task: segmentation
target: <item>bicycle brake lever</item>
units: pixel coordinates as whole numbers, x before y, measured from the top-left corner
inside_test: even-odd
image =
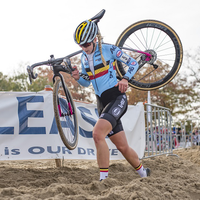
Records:
[[[75,69],[72,68],[70,59],[67,57],[63,59],[63,61],[65,64],[68,69],[69,67],[70,72],[74,71]]]
[[[27,70],[29,78],[30,84],[32,84],[32,82],[31,71],[30,66],[27,66]]]
[[[27,70],[29,78],[30,84],[32,84],[32,79],[36,79],[38,75],[37,72],[34,76],[32,68],[29,66],[27,66]]]

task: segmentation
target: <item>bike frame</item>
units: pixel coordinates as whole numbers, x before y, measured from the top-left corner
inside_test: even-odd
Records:
[[[37,73],[35,74],[33,73],[33,69],[38,66],[44,65],[48,65],[53,67],[54,75],[53,80],[53,84],[55,81],[55,77],[58,76],[61,78],[62,83],[63,83],[63,79],[60,73],[58,72],[62,71],[65,72],[68,70],[73,71],[73,69],[70,64],[67,69],[63,66],[61,66],[61,62],[62,63],[64,59],[68,59],[81,53],[82,53],[82,50],[80,50],[61,58],[55,59],[53,55],[49,56],[52,58],[50,60],[33,64],[33,65],[27,67],[27,70],[29,75],[30,83],[32,83],[32,79],[36,79],[38,75]],[[141,51],[139,50],[123,47],[121,49],[129,50],[130,51],[139,53],[145,55],[145,57],[143,58],[138,62],[139,64],[138,70],[146,63],[152,60],[152,56],[150,53]],[[104,43],[102,44],[106,44],[108,43]]]

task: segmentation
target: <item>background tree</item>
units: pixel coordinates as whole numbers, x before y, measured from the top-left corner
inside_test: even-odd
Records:
[[[0,73],[0,91],[25,91],[26,89],[23,81],[27,79],[27,76],[23,74],[20,74],[16,76],[10,77],[6,75],[2,75],[4,74],[1,72]]]
[[[53,74],[52,70],[48,69],[50,68],[44,67],[46,68],[39,67],[38,69],[33,72],[36,73],[37,71],[38,77],[36,79],[32,80],[32,84],[29,83],[28,76],[27,72],[26,75],[27,73],[27,79],[25,80],[28,80],[26,83],[27,87],[27,91],[37,92],[43,90],[44,90],[46,84],[47,85],[51,85],[49,86],[53,87],[53,83],[52,80]]]
[[[191,78],[193,83],[193,86],[196,87],[197,90],[200,90],[200,60],[200,45],[196,50],[192,51],[186,51],[184,57],[185,57],[184,61],[185,67],[187,70],[188,74]]]

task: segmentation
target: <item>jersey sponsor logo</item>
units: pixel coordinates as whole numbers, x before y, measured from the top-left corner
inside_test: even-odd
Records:
[[[130,56],[127,62],[127,65],[131,60]]]
[[[117,47],[116,46],[112,46],[110,49],[111,53],[113,54]]]
[[[101,61],[101,58],[99,58],[94,61]]]
[[[119,104],[117,105],[121,108],[123,108],[123,107],[125,104],[125,100],[122,98]]]
[[[112,130],[108,135],[108,136],[112,136],[114,133]]]
[[[110,78],[113,78],[112,71],[110,71]]]
[[[135,66],[136,64],[136,62],[134,61],[130,64]]]
[[[129,67],[128,71],[131,75],[131,73],[134,69],[134,67]]]
[[[86,80],[90,80],[89,76],[85,74],[81,74],[80,76],[84,79]]]
[[[101,56],[101,54],[95,54],[95,57]]]
[[[134,69],[134,67],[129,67],[128,71],[131,75],[131,73]]]
[[[122,55],[122,51],[120,50],[118,50],[116,54],[116,55],[118,58]]]
[[[124,61],[122,62],[127,63],[130,57],[128,55],[124,54],[122,54],[121,59],[120,57],[121,61]]]
[[[121,108],[117,107],[115,107],[114,109],[113,107],[112,114],[113,116],[117,117],[121,112]]]

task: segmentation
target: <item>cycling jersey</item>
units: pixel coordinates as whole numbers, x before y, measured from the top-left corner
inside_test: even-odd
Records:
[[[96,49],[93,56],[94,70],[94,75],[92,72],[89,66],[88,58],[86,53],[83,50],[83,53],[81,57],[82,73],[89,76],[90,80],[85,80],[85,79],[81,77],[78,81],[79,84],[83,86],[89,86],[91,82],[92,82],[95,92],[96,95],[101,96],[102,93],[107,90],[115,86],[117,83],[116,71],[115,66],[115,60],[119,60],[121,62],[125,63],[129,68],[126,73],[125,76],[127,76],[130,80],[136,72],[138,68],[138,62],[126,54],[119,48],[113,45],[107,44],[102,44],[102,53],[104,57],[106,62],[106,66],[103,65],[101,58],[101,54],[99,50],[98,44],[97,42]]]

